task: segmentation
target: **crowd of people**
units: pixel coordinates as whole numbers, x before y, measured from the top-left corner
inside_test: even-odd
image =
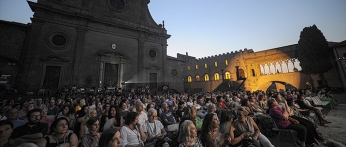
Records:
[[[121,147],[151,147],[162,146],[168,143],[172,146],[187,147],[238,147],[242,146],[269,147],[274,146],[266,136],[271,135],[272,127],[276,126],[280,129],[292,129],[298,132],[299,145],[302,147],[307,146],[318,146],[323,140],[322,135],[315,129],[320,126],[327,127],[329,122],[320,111],[304,98],[314,96],[309,90],[272,92],[268,93],[261,91],[252,92],[239,90],[239,91],[197,93],[193,94],[150,94],[146,93],[94,94],[78,94],[41,97],[29,100],[22,100],[19,96],[16,100],[3,101],[1,105],[0,124],[0,147],[19,146],[23,144],[29,144],[40,147]],[[316,93],[323,100],[334,101],[333,97]],[[317,119],[312,118],[308,113],[316,113]],[[177,125],[177,131],[169,129]],[[333,104],[333,108],[338,103]]]

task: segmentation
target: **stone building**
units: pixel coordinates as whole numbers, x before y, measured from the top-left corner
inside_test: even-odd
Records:
[[[164,26],[164,24],[157,24],[151,16],[148,7],[149,0],[106,0],[96,1],[74,0],[70,1],[60,0],[38,0],[38,3],[27,1],[34,14],[31,25],[23,28],[31,30],[28,34],[19,31],[15,31],[21,33],[18,37],[20,44],[17,46],[1,48],[2,52],[14,49],[21,52],[17,53],[13,51],[14,55],[1,54],[4,59],[13,61],[20,66],[20,70],[16,79],[12,81],[13,85],[17,85],[19,90],[24,92],[31,91],[35,92],[41,87],[48,87],[54,92],[66,85],[70,87],[74,85],[78,87],[96,87],[113,86],[118,85],[122,87],[135,85],[148,86],[154,90],[160,90],[162,85],[167,85],[179,91],[183,91],[183,81],[178,79],[182,79],[182,60],[167,56],[167,40],[170,36]],[[2,74],[11,74],[9,70],[5,69]],[[0,61],[3,63],[13,63],[8,61]],[[2,45],[6,44],[2,38]],[[14,42],[8,42],[10,45]]]

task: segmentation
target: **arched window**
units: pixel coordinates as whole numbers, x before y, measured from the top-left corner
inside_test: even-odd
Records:
[[[198,75],[197,74],[195,78],[196,82],[200,82],[200,76]]]
[[[196,66],[196,71],[198,69],[198,65],[196,64],[195,68]]]
[[[252,76],[256,76],[255,73],[254,69],[251,69]]]
[[[208,68],[208,66],[205,62],[204,67],[207,68]]]
[[[218,73],[214,73],[214,79],[215,81],[220,79],[219,74]]]
[[[210,75],[206,74],[204,76],[204,81],[209,81],[209,76]]]
[[[217,67],[218,65],[218,63],[216,62],[214,62],[214,66]]]
[[[241,79],[245,78],[245,74],[243,69],[238,69],[239,75],[239,77],[237,78]]]
[[[188,70],[190,70],[190,66],[188,66]]]
[[[190,76],[186,77],[188,78],[188,82],[192,82],[192,77]]]
[[[228,60],[225,60],[225,65],[228,65]]]
[[[230,72],[226,71],[225,74],[225,79],[230,79]]]

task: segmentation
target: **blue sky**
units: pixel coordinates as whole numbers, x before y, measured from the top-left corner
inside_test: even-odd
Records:
[[[154,20],[159,24],[164,20],[168,34],[172,35],[168,42],[168,55],[176,57],[177,53],[185,54],[186,51],[192,56],[199,58],[229,52],[246,48],[258,51],[294,44],[298,42],[300,33],[304,27],[310,26],[314,24],[321,30],[328,41],[333,41],[338,42],[346,40],[346,0],[243,0],[215,0],[211,1],[201,0],[151,0],[149,4],[149,9]],[[30,18],[33,14],[25,0],[0,0],[0,19],[25,23],[31,22]]]

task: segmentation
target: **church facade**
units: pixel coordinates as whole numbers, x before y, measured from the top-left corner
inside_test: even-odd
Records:
[[[98,88],[117,85],[124,88],[128,85],[134,86],[135,85],[148,86],[154,90],[159,90],[164,84],[179,91],[183,91],[183,81],[178,79],[183,79],[182,71],[183,61],[172,57],[167,56],[167,40],[170,36],[164,26],[164,24],[157,24],[151,16],[148,7],[149,0],[107,0],[95,1],[73,0],[69,1],[63,0],[38,0],[38,3],[27,1],[34,13],[31,26],[25,27],[30,30],[26,35],[22,45],[23,50],[19,49],[22,54],[20,59],[13,61],[20,65],[18,74],[10,79],[11,85],[17,85],[20,91],[32,91],[36,92],[40,87],[48,87],[54,92],[66,85],[70,87],[74,85],[78,87],[94,87]],[[4,48],[3,50],[11,50],[11,48]],[[6,68],[1,74],[5,74]]]

